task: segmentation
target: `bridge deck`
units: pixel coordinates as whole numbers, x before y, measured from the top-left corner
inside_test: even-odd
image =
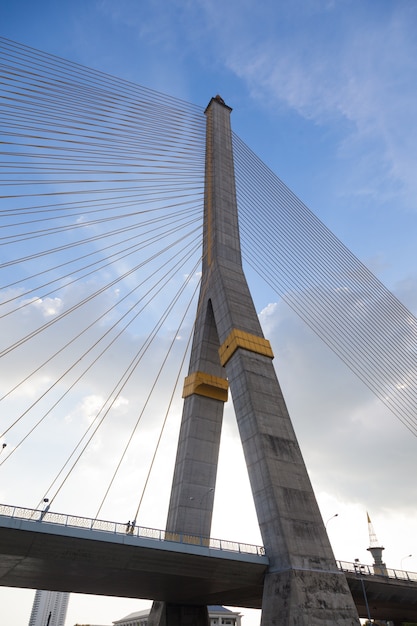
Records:
[[[371,618],[378,620],[390,620],[396,623],[417,622],[417,581],[387,577],[383,576],[369,575],[359,576],[353,572],[345,573],[358,612],[361,617],[368,617],[366,602],[367,602]]]
[[[100,595],[162,600],[175,603],[194,604],[216,604],[261,609],[264,575],[268,567],[268,560],[261,547],[225,541],[188,536],[182,537],[151,529],[135,528],[135,534],[126,534],[124,525],[48,513],[40,521],[40,512],[27,509],[18,510],[0,505],[0,512],[8,515],[0,514],[0,586],[63,591]],[[386,576],[374,575],[371,567],[362,566],[359,574],[355,564],[338,562],[341,575],[345,575],[360,616],[368,617],[368,608],[373,619],[390,619],[394,621],[417,621],[417,575],[389,570]]]
[[[107,532],[91,528],[82,528],[53,523],[45,518],[40,522],[38,511],[36,518],[24,519],[0,515],[0,585],[4,586],[65,591],[102,595],[161,600],[187,604],[222,604],[260,608],[262,595],[264,574],[268,565],[268,558],[261,554],[244,552],[195,544],[192,537],[183,537],[181,541],[161,540],[140,536],[138,530],[132,535],[121,532]]]

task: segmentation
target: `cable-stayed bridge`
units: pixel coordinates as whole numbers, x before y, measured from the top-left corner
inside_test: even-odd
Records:
[[[4,410],[2,470],[16,476],[20,454],[33,455],[33,462],[48,455],[56,466],[36,504],[46,498],[56,506],[66,490],[85,482],[85,461],[107,432],[111,439],[112,469],[95,481],[96,520],[117,492],[123,466],[135,468],[134,450],[148,470],[135,479],[143,488],[135,503],[134,520],[139,519],[167,432],[171,415],[179,412],[181,388],[189,358],[202,260],[210,265],[210,229],[203,231],[203,206],[207,203],[206,120],[202,109],[4,40],[1,47],[4,76],[2,106],[4,145],[2,156],[3,275],[2,302],[4,328],[2,400]],[[324,226],[236,136],[232,135],[237,200],[244,262],[271,286],[378,396],[415,435],[415,318]],[[205,525],[212,488],[187,495],[198,526]],[[41,450],[42,430],[65,440],[52,449]],[[203,379],[201,385],[222,390],[216,376],[216,385]],[[130,420],[129,428],[120,429],[120,419]],[[85,488],[79,497],[92,498]],[[93,391],[106,388],[106,397]],[[101,464],[108,453],[101,449]],[[125,406],[134,406],[134,416]]]

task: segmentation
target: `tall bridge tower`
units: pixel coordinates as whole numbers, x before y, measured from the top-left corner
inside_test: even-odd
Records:
[[[272,362],[273,355],[269,342],[264,338],[242,268],[235,185],[230,117],[231,110],[218,95],[207,106],[205,205],[202,280],[188,376],[185,381],[183,413],[166,530],[206,536],[210,533],[224,403],[230,387],[262,538],[270,564],[264,583],[262,626],[351,626],[359,624],[358,615],[343,573],[339,573]],[[206,607],[177,606],[154,602],[149,626],[204,626],[208,623]]]

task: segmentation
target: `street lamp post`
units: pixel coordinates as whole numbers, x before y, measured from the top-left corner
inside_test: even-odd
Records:
[[[400,564],[400,568],[403,572],[403,562],[404,560],[413,556],[414,555],[411,554],[407,555],[401,558]]]
[[[369,623],[370,621],[371,623],[371,618],[367,595],[365,587],[364,578],[364,574],[363,572],[364,566],[360,565],[359,559],[355,559],[355,568],[356,576],[359,576],[363,593]]]
[[[45,506],[44,507],[40,514],[39,521],[42,521],[46,514],[49,510],[50,506],[49,498],[44,498],[43,501]]]
[[[326,530],[327,528],[327,526],[330,521],[336,517],[338,517],[339,514],[337,513],[333,515],[327,520],[327,521],[325,525]]]

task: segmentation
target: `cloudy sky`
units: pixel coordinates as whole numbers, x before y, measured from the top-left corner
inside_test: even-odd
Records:
[[[417,311],[415,236],[417,229],[416,125],[417,91],[417,8],[413,0],[293,0],[231,0],[227,4],[218,0],[117,0],[76,0],[69,2],[6,0],[0,7],[0,35],[204,107],[217,92],[233,109],[233,129],[415,315]],[[403,566],[417,572],[416,439],[268,289],[250,285],[265,333],[275,349],[275,364],[325,521],[339,514],[329,522],[328,530],[336,558],[349,561],[358,558],[369,563],[366,511],[371,515],[376,534],[385,547],[385,559],[389,567],[400,567],[404,557],[412,553]],[[252,542],[260,541],[232,411],[227,410],[216,498],[219,510],[234,511],[226,517],[215,512],[212,535]],[[109,623],[142,606],[137,601],[72,597],[66,626],[76,623]],[[0,589],[2,617],[10,623],[25,625],[29,617],[33,592]],[[156,501],[149,505],[153,512],[142,525],[163,526]],[[2,498],[11,494],[2,487]]]

